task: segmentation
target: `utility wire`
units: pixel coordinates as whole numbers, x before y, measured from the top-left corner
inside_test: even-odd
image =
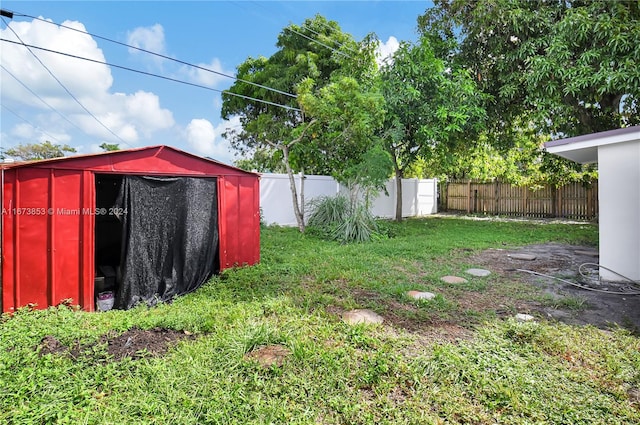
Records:
[[[330,39],[333,43],[337,44],[339,47],[343,47],[354,53],[358,53],[354,50],[349,46],[348,46],[344,43],[339,42],[339,41],[334,39]],[[301,27],[311,32],[319,37],[323,36],[325,35],[318,32],[303,24]],[[332,30],[334,28],[328,25],[323,22],[319,22]]]
[[[37,98],[45,105],[55,112],[61,117],[75,127],[81,131],[84,132],[82,129],[70,120],[63,114],[54,107],[47,102],[30,88],[25,84],[16,76],[7,69],[4,65],[0,64],[0,67],[12,77],[27,90],[33,95]],[[27,122],[29,121],[22,119]],[[14,113],[14,115],[18,115]],[[20,118],[22,117],[17,116]]]
[[[68,89],[40,59],[31,49],[30,46],[26,45],[20,37],[8,24],[4,18],[2,18],[3,21],[20,42],[20,43],[14,42],[17,44],[21,44],[27,47],[27,49],[30,53],[56,81],[78,105],[98,123],[110,133],[124,144],[130,146],[131,146],[112,130],[108,127],[90,111],[71,93]]]
[[[343,52],[327,45],[315,39],[295,30],[290,27],[285,27],[285,29],[294,33],[313,42],[317,43],[333,51],[346,57],[350,57],[350,56]]]
[[[58,144],[62,143],[56,138],[43,130],[26,119],[14,111],[10,108],[3,104],[0,104],[0,106],[15,116],[28,124],[32,127],[41,132],[47,136],[54,142]]]
[[[20,16],[30,18],[84,34],[132,49],[185,65],[208,72],[248,84],[294,98],[297,98],[297,95],[247,80],[243,79],[204,67],[174,58],[155,52],[150,51],[139,47],[130,45],[122,42],[98,35],[85,31],[70,27],[37,17],[25,14],[14,12],[14,16]]]
[[[18,42],[11,40],[0,38],[0,41],[21,45],[27,47],[61,55],[104,65],[158,78],[183,84],[208,90],[238,97],[253,101],[267,104],[298,112],[302,112],[300,109],[290,106],[252,97],[239,94],[230,91],[217,89],[202,85],[181,80],[156,74],[106,62],[75,55],[41,47]]]
[[[349,55],[330,46],[318,40],[297,31],[291,28],[292,23],[290,22],[290,26],[283,29],[288,30],[298,35],[311,41],[319,44],[337,53],[345,56],[350,57]],[[321,34],[315,31],[304,25],[301,25],[301,28],[304,28],[313,33],[319,36]],[[266,8],[259,2],[251,2],[266,11],[271,12]],[[238,6],[244,8],[248,10],[242,3],[244,2],[235,2]],[[341,46],[345,45],[335,40],[331,40]],[[333,29],[332,27],[324,23],[321,23],[329,28]],[[347,46],[344,46],[348,49],[354,52],[352,49]],[[278,21],[272,18],[270,19],[274,22]]]

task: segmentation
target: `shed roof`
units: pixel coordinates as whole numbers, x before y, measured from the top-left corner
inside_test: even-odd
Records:
[[[176,148],[164,145],[153,146],[90,154],[78,155],[41,160],[9,163],[0,163],[0,168],[8,169],[28,167],[41,168],[50,168],[74,170],[87,169],[98,172],[111,173],[147,173],[160,174],[219,175],[254,175],[258,178],[258,174],[245,171],[212,159],[201,157]]]
[[[633,126],[624,128],[595,133],[569,138],[557,140],[545,143],[546,151],[580,163],[596,163],[598,160],[598,147],[601,146],[640,140],[640,126]]]

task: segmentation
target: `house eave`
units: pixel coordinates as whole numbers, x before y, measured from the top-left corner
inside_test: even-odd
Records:
[[[602,146],[633,141],[640,140],[640,126],[634,126],[625,128],[596,133],[564,139],[556,140],[545,143],[545,147],[548,152],[582,164],[597,163],[598,159],[598,148]]]

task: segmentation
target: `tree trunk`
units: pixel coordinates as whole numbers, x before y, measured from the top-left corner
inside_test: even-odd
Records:
[[[403,170],[399,166],[397,160],[394,159],[394,166],[396,178],[396,202],[395,221],[399,222],[402,221],[403,216],[402,213],[402,186]]]
[[[284,163],[289,179],[293,205],[294,214],[297,222],[299,231],[303,234],[305,230],[304,215],[304,210],[300,206],[298,197],[298,193],[296,187],[294,174],[289,162],[289,147],[285,145],[281,146],[283,154],[283,159]],[[304,179],[304,175],[301,175],[302,179]]]

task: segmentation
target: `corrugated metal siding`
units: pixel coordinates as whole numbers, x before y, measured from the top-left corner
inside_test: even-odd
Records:
[[[93,285],[82,285],[85,280],[93,281],[93,235],[94,217],[91,213],[95,191],[92,184],[92,173],[49,169],[20,168],[7,173],[5,180],[3,255],[3,310],[7,311],[29,304],[36,304],[41,308],[57,304],[66,299],[72,299],[88,310],[93,310]],[[83,246],[91,247],[84,251]]]
[[[260,258],[259,180],[251,177],[237,176],[227,176],[219,181],[220,193],[225,194],[220,199],[219,205],[220,235],[220,249],[221,269],[229,268],[246,264],[251,265],[258,263]]]
[[[57,304],[66,299],[71,299],[88,311],[94,311],[95,199],[95,173],[163,175],[217,177],[219,184],[220,269],[259,262],[259,176],[187,154],[172,148],[156,147],[131,151],[122,151],[109,155],[100,155],[61,159],[6,167],[3,187],[2,284],[2,311],[12,311],[28,304],[37,304],[38,309]]]

